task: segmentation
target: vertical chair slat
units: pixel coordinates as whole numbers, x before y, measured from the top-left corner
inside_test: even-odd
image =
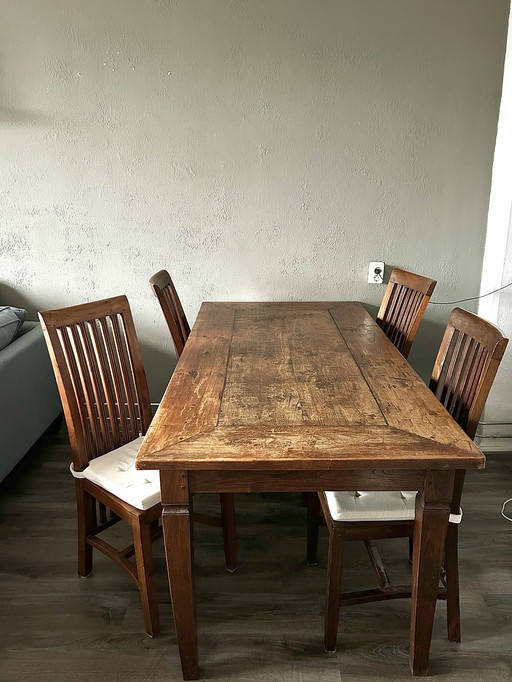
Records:
[[[458,398],[457,403],[451,412],[452,415],[457,422],[462,416],[464,402],[469,380],[471,376],[472,368],[474,367],[475,351],[478,347],[478,345],[472,337],[466,337],[466,345],[463,360],[461,364],[461,370],[459,374],[459,379],[457,383],[457,390]]]
[[[137,397],[133,387],[133,376],[131,366],[126,354],[125,339],[124,335],[121,330],[120,320],[118,316],[111,316],[110,320],[112,325],[113,334],[120,365],[122,382],[127,403],[130,420],[128,424],[133,439],[138,436],[138,416],[135,407],[137,401]]]
[[[131,436],[128,426],[129,419],[129,415],[126,396],[124,390],[121,370],[118,357],[112,335],[112,329],[107,317],[100,318],[100,327],[104,342],[107,357],[109,365],[115,399],[115,417],[116,423],[115,427],[117,442],[121,444],[130,440]]]
[[[91,337],[91,322],[82,322],[78,325],[79,333],[81,334],[85,357],[96,404],[96,408],[98,416],[98,426],[102,439],[102,449],[108,451],[113,450],[113,443],[110,431],[106,401],[106,397],[104,393],[98,359],[94,347]]]
[[[470,405],[476,384],[476,378],[481,375],[480,369],[482,361],[485,357],[486,353],[485,349],[478,344],[475,339],[470,338],[470,348],[467,355],[466,375],[461,389],[460,398],[460,404],[457,411],[453,415],[458,423],[465,427],[467,416],[464,406]]]
[[[412,295],[410,301],[408,308],[404,317],[404,328],[406,331],[406,335],[408,335],[411,329],[415,319],[418,314],[419,310],[421,304],[422,294],[419,292],[411,290]]]
[[[178,323],[182,336],[183,342],[185,343],[190,333],[190,327],[186,317],[179,297],[173,281],[169,278],[170,280],[166,287],[169,293],[177,318]]]
[[[71,332],[70,327],[63,327],[56,330],[57,334],[66,362],[71,382],[76,395],[78,417],[80,421],[81,428],[80,432],[83,436],[84,446],[86,450],[85,455],[85,461],[88,461],[91,457],[95,456],[95,448],[92,439],[92,433],[89,424],[90,417],[88,415],[87,402],[76,357],[71,342]],[[77,470],[81,470],[84,466],[82,463]]]
[[[460,373],[462,371],[463,363],[465,356],[465,350],[467,343],[467,336],[462,333],[459,336],[458,341],[454,355],[454,362],[451,369],[450,382],[451,394],[446,406],[447,409],[452,415],[457,404],[458,396],[458,388]]]
[[[449,393],[449,383],[450,369],[453,365],[454,359],[455,349],[457,345],[460,334],[457,330],[452,329],[451,332],[449,344],[446,350],[446,354],[438,381],[435,393],[438,400],[446,407],[447,397]]]
[[[123,316],[121,319],[123,332],[126,344],[125,351],[130,364],[134,390],[136,395],[139,424],[139,433],[145,434],[152,420],[153,415],[152,413],[147,383],[143,367],[143,359],[137,339],[135,327],[131,316]]]
[[[183,344],[184,346],[185,339],[183,334],[183,330],[180,324],[179,320],[178,313],[175,306],[175,300],[172,294],[170,286],[165,286],[162,290],[162,295],[169,310],[171,314]]]
[[[82,343],[77,326],[73,324],[69,327],[71,334],[71,340],[74,350],[80,379],[84,389],[85,405],[87,411],[89,428],[91,435],[95,456],[102,451],[101,435],[98,431],[98,419],[99,417],[95,400],[94,391],[91,378],[87,370],[87,364]]]
[[[401,343],[398,349],[402,352],[407,338],[409,334],[411,325],[415,315],[417,306],[416,303],[416,292],[411,289],[407,289],[404,298],[404,304],[398,322],[398,324],[402,330],[402,334]]]
[[[464,414],[464,424],[460,422],[466,430],[472,404],[473,404],[481,382],[489,362],[489,355],[484,347],[480,347],[479,350],[474,368],[474,373],[470,385],[468,389],[466,401],[463,406]]]
[[[389,313],[390,333],[390,338],[395,345],[397,344],[400,336],[401,330],[398,323],[399,317],[404,304],[404,298],[407,292],[404,287],[396,285],[396,292],[393,303],[393,306]]]
[[[119,436],[119,424],[116,401],[116,397],[113,382],[112,373],[105,346],[105,342],[100,330],[98,322],[96,320],[90,323],[90,329],[92,333],[91,340],[96,354],[99,360],[99,371],[101,378],[108,417],[110,444],[109,449],[115,449],[122,442]]]
[[[400,345],[403,345],[407,332],[407,328],[405,322],[405,318],[409,307],[411,303],[412,290],[405,287],[401,287],[401,296],[400,307],[396,310],[395,321],[395,327],[398,333],[396,339],[396,341],[401,343],[397,343],[397,346],[400,350]]]

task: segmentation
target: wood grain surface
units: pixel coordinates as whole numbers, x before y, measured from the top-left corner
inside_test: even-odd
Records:
[[[138,456],[138,468],[201,469],[230,469],[237,464],[245,469],[328,469],[381,468],[384,462],[401,468],[407,462],[411,468],[482,468],[485,458],[467,435],[454,422],[432,393],[359,303],[204,303],[171,381]]]

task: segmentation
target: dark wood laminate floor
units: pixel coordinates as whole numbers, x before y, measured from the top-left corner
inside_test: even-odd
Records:
[[[80,682],[84,681],[161,682],[181,679],[161,543],[155,544],[162,627],[161,636],[151,641],[144,633],[138,593],[132,581],[108,559],[96,553],[94,574],[86,580],[76,576],[74,488],[68,469],[68,449],[66,435],[46,435],[0,489],[0,682]],[[225,681],[328,682],[411,680],[408,670],[409,601],[398,601],[348,607],[343,613],[338,654],[325,654],[322,643],[322,617],[325,573],[326,537],[322,537],[318,567],[305,566],[305,510],[299,506],[298,495],[241,495],[237,497],[241,570],[232,576],[224,571],[222,545],[218,528],[196,526],[196,553],[200,656],[205,680]],[[461,540],[463,643],[456,646],[445,639],[445,603],[438,605],[431,654],[430,679],[481,682],[512,680],[512,525],[500,516],[501,502],[512,495],[512,454],[489,457],[487,471],[471,473],[467,480]],[[353,543],[346,552],[344,583],[349,590],[373,584],[373,577],[362,545]],[[397,583],[406,579],[408,571],[406,540],[380,542],[381,551]],[[205,496],[196,501],[198,510],[216,511],[218,496]],[[130,535],[116,529],[108,531],[122,543]]]

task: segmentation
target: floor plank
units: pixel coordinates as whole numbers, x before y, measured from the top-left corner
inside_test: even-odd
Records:
[[[161,543],[154,544],[163,635],[153,640],[145,635],[137,590],[129,578],[104,556],[95,555],[95,572],[87,580],[76,576],[74,488],[68,469],[69,450],[65,433],[45,436],[0,488],[0,681],[5,682],[81,682],[86,681],[161,682],[181,679]],[[318,567],[305,566],[305,513],[296,494],[237,495],[240,554],[240,572],[230,575],[223,570],[222,543],[218,528],[195,526],[200,657],[204,679],[220,682],[242,680],[277,682],[371,682],[411,680],[408,670],[409,603],[405,600],[347,607],[342,614],[339,652],[326,655],[322,643],[326,540],[322,535]],[[494,682],[512,679],[512,525],[500,516],[501,502],[512,495],[512,457],[502,454],[488,457],[487,470],[468,474],[461,531],[461,563],[463,644],[448,643],[445,636],[445,605],[440,602],[436,616],[429,678],[441,681]],[[373,578],[363,546],[354,542],[346,551],[344,578],[346,590],[373,586]],[[409,569],[405,539],[378,543],[392,577],[397,583],[408,579]],[[206,495],[196,500],[197,510],[215,513],[219,497]],[[118,526],[108,532],[114,541],[125,544],[130,534]]]

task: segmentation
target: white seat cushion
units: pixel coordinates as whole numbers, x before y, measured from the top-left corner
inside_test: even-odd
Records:
[[[334,520],[346,522],[371,521],[399,521],[414,520],[416,491],[386,491],[382,492],[372,491],[326,491],[326,496],[331,516]],[[460,523],[462,516],[462,509],[459,515],[450,514],[450,523]]]
[[[104,455],[91,460],[87,468],[81,473],[83,477],[96,484],[131,505],[142,510],[148,509],[161,501],[159,470],[136,470],[135,465],[135,459],[144,437],[140,437]]]

